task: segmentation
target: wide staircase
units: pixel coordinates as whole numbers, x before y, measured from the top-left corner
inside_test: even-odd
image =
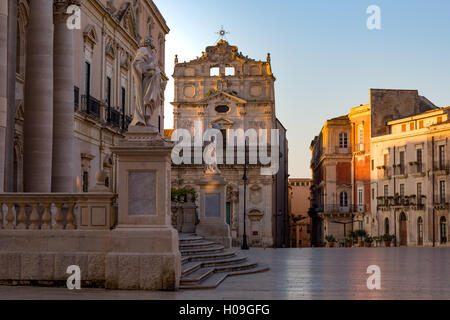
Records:
[[[228,277],[262,272],[270,270],[267,266],[261,265],[256,262],[249,261],[247,256],[239,250],[235,249],[225,249],[224,246],[214,243],[194,234],[179,234],[180,244],[180,250],[182,257],[182,274],[181,278],[180,289],[214,289]]]

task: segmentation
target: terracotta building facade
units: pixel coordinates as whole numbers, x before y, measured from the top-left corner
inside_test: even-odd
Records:
[[[380,236],[387,233],[395,236],[395,245],[410,246],[419,246],[446,245],[448,236],[448,145],[448,108],[438,108],[415,90],[396,90],[370,89],[370,104],[352,108],[348,115],[326,121],[321,133],[311,143],[312,159],[313,185],[311,189],[312,206],[309,212],[313,220],[314,239],[313,244],[323,245],[325,235],[334,235],[341,243],[348,233],[356,229],[363,229],[373,236]]]

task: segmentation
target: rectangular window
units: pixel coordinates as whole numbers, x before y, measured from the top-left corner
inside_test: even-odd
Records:
[[[360,188],[358,190],[358,205],[363,205],[363,190],[364,189]]]
[[[442,145],[440,146],[439,147],[439,165],[440,169],[442,169],[444,168],[445,160],[445,147],[446,146]]]
[[[403,124],[401,127],[401,132],[406,132],[406,124]]]
[[[417,196],[416,194],[417,199],[417,203],[420,204],[422,200],[422,183],[417,183]]]
[[[415,126],[414,122],[411,122],[410,125],[410,129],[412,132],[415,128]]]
[[[445,195],[445,181],[440,181],[439,191],[440,193],[440,203],[442,204],[446,202]]]
[[[85,93],[86,97],[88,97],[90,96],[91,78],[91,65],[89,62],[85,62]]]
[[[348,142],[347,133],[340,133],[339,136],[339,147],[342,148],[347,148],[348,146]]]
[[[421,120],[419,122],[419,129],[423,129],[424,127],[424,122],[425,121]]]
[[[107,77],[106,87],[106,91],[107,107],[110,108],[111,108],[111,78],[109,77]]]
[[[400,174],[404,174],[405,172],[405,152],[403,151],[401,151],[399,155],[400,155]]]
[[[440,124],[442,123],[442,116],[439,116],[437,119],[437,123]]]
[[[389,156],[388,154],[384,154],[383,163],[385,167],[387,167],[389,162]]]
[[[359,130],[359,143],[362,144],[364,143],[364,131],[363,127],[360,127]]]
[[[89,173],[87,172],[83,172],[82,189],[84,193],[88,192],[89,186]]]
[[[400,196],[403,198],[405,195],[405,186],[404,184],[400,184]]]
[[[372,200],[376,199],[375,198],[375,190],[376,189],[372,188]]]
[[[422,163],[422,149],[417,149],[416,152],[416,160],[419,165],[423,164]]]
[[[384,197],[388,197],[389,186],[387,185],[385,185],[384,188]]]
[[[371,163],[371,169],[373,172],[374,168],[374,161],[372,158]]]

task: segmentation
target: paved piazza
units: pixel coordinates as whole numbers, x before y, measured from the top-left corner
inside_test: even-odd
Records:
[[[193,300],[212,299],[216,300],[225,299],[293,299],[297,300],[304,299],[450,299],[450,248],[433,249],[429,248],[353,248],[349,249],[336,248],[332,249],[251,249],[248,256],[253,260],[270,265],[271,270],[265,273],[228,278],[216,290],[167,292],[121,291],[107,291],[100,289],[85,289],[75,292],[60,288],[10,287],[0,286],[0,299],[169,299],[180,299]],[[373,291],[367,290],[366,281],[369,276],[366,271],[369,265],[378,265],[381,269],[381,290]]]

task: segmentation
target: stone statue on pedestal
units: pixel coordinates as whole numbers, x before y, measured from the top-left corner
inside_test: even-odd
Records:
[[[150,120],[153,114],[154,110],[162,104],[166,82],[162,80],[161,74],[162,72],[159,66],[155,45],[151,37],[141,42],[141,46],[138,50],[132,64],[132,71],[135,87],[135,108],[131,126],[142,126],[146,127],[150,126]]]

